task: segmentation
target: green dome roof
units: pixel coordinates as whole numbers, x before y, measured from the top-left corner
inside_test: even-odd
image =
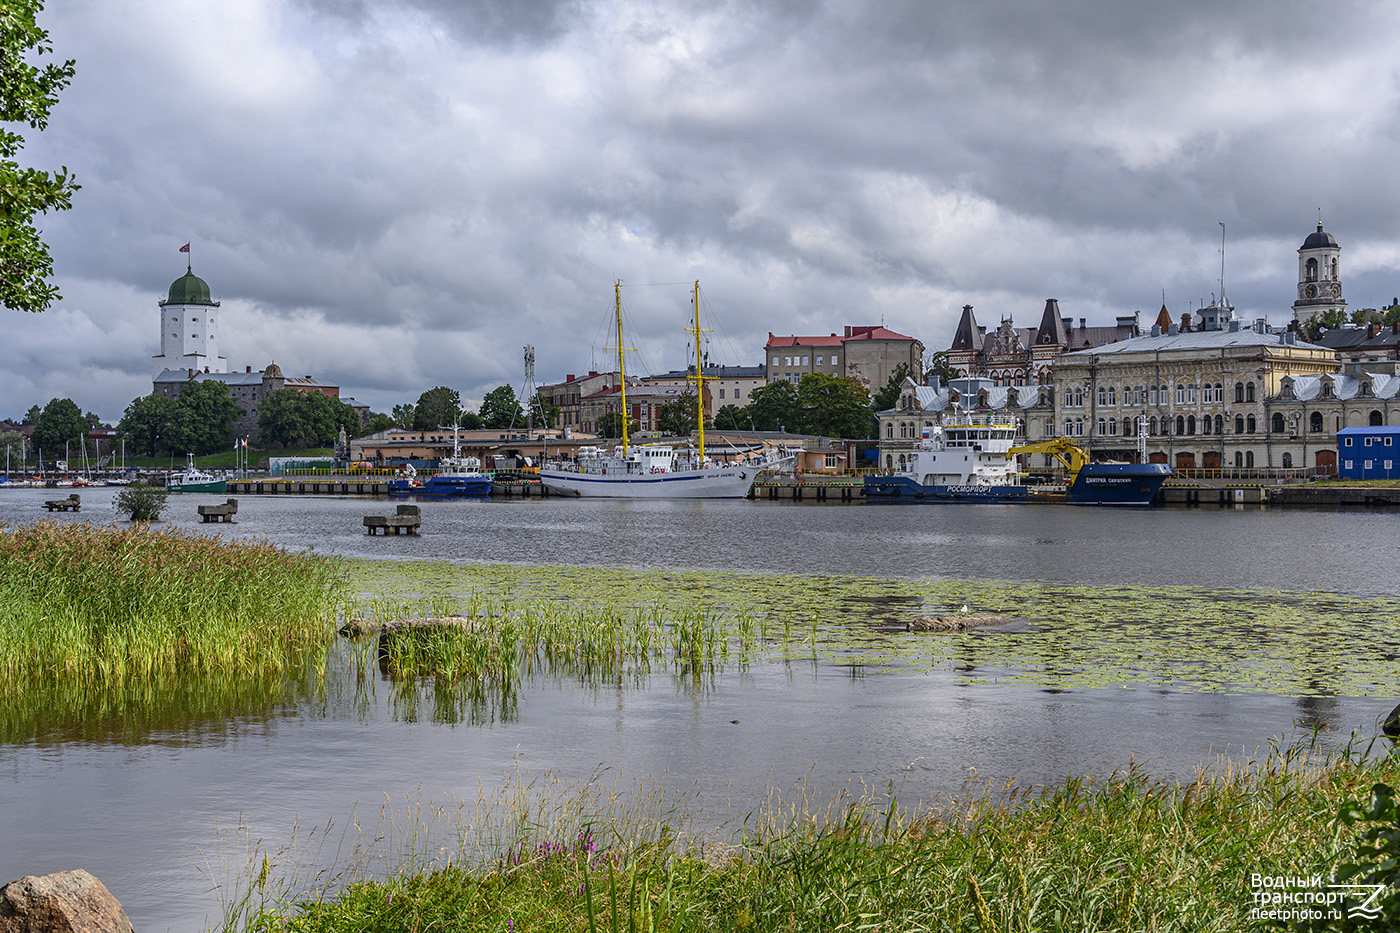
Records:
[[[182,305],[213,305],[210,295],[209,287],[205,281],[193,274],[191,269],[187,269],[187,273],[172,283],[170,287],[167,303]]]

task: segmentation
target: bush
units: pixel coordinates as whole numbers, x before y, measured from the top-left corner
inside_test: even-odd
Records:
[[[169,493],[167,489],[136,481],[119,491],[113,501],[113,508],[119,514],[127,514],[130,520],[146,522],[158,520],[167,500]]]

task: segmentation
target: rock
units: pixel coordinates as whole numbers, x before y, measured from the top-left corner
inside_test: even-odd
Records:
[[[917,632],[937,631],[942,632],[963,631],[974,628],[1007,624],[1012,621],[1011,617],[990,613],[956,613],[942,616],[927,616],[916,619],[906,624],[906,631]]]
[[[70,870],[42,876],[25,876],[0,888],[0,933],[131,933],[132,925],[118,901],[99,880],[85,870]]]
[[[1400,705],[1397,705],[1390,713],[1383,723],[1382,728],[1382,732],[1394,742],[1400,743]]]

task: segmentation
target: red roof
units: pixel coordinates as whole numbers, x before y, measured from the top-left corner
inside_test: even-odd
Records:
[[[771,332],[765,349],[802,346],[811,347],[837,347],[849,340],[881,340],[910,341],[914,339],[880,326],[852,326],[847,328],[850,332],[848,336],[841,336],[834,334],[827,336],[775,336]]]

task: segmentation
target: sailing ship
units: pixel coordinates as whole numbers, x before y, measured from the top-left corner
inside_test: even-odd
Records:
[[[696,450],[661,444],[632,445],[629,440],[620,287],[620,282],[615,282],[615,310],[622,413],[622,442],[611,450],[600,448],[582,448],[575,462],[544,466],[540,471],[540,482],[552,492],[583,497],[636,498],[746,498],[760,471],[782,467],[782,462],[759,465],[745,463],[717,465],[705,457],[703,365],[699,311],[699,281],[693,287],[694,319],[688,331],[695,336],[695,374],[687,378],[696,384],[698,442]]]

